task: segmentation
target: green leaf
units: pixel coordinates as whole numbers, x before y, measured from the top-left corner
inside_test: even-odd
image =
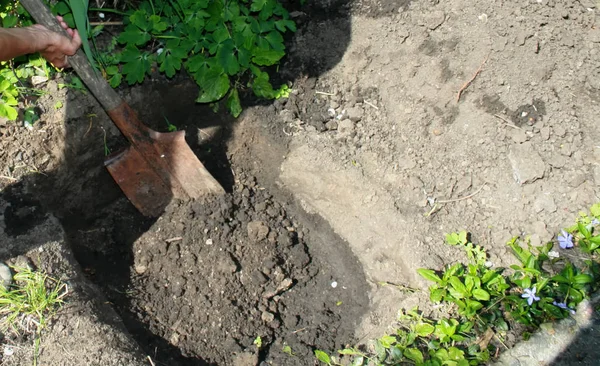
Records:
[[[237,74],[240,70],[240,66],[237,58],[235,54],[235,47],[232,39],[227,39],[226,41],[219,45],[217,51],[216,56],[220,64],[228,75],[233,75]]]
[[[433,325],[426,323],[419,323],[415,326],[415,330],[418,336],[423,337],[429,336],[429,335],[433,333],[435,328]]]
[[[254,63],[260,66],[269,66],[273,65],[279,61],[285,54],[285,52],[276,50],[268,50],[257,48],[253,52],[255,56],[251,59]]]
[[[458,297],[453,294],[454,297],[461,298],[466,297],[468,293],[466,288],[464,284],[462,283],[458,277],[454,276],[452,276],[449,280],[449,282],[456,293],[460,294],[460,297]]]
[[[433,303],[437,303],[441,302],[446,292],[444,289],[436,288],[437,289],[432,289],[430,292],[430,299]]]
[[[113,65],[106,68],[105,71],[107,75],[115,75],[119,73],[119,68],[117,66]]]
[[[258,77],[255,78],[252,83],[252,89],[256,96],[267,99],[273,99],[275,92],[270,82],[269,81],[269,77],[267,73],[261,72]]]
[[[242,109],[239,97],[238,90],[235,88],[233,88],[230,93],[227,100],[226,105],[231,114],[236,118],[242,113]]]
[[[270,0],[253,0],[252,3],[251,8],[250,6],[251,11],[256,12],[258,12],[262,10],[268,2]]]
[[[122,74],[116,74],[112,76],[108,81],[111,86],[111,87],[116,88],[121,84],[122,80]]]
[[[136,83],[141,83],[144,79],[146,74],[149,74],[151,69],[150,55],[147,53],[142,53],[136,48],[132,46],[128,46],[121,55],[121,59],[124,64],[121,72],[126,76],[126,80],[130,86]]]
[[[322,362],[328,365],[331,365],[331,360],[328,354],[320,350],[315,350],[314,353],[317,359]]]
[[[590,209],[590,213],[596,218],[600,219],[600,203],[595,203]]]
[[[146,31],[150,31],[152,27],[152,23],[150,21],[150,16],[149,16],[147,11],[143,9],[138,9],[128,17],[131,24],[136,26]]]
[[[429,269],[418,269],[417,272],[419,275],[428,280],[433,282],[440,283],[442,282],[442,279],[437,275],[436,275],[434,271]]]
[[[166,43],[166,46],[163,51],[158,57],[157,61],[160,65],[160,71],[164,72],[166,76],[170,78],[174,76],[176,72],[180,70],[182,63],[182,59],[187,58],[187,52],[180,47],[180,42],[177,38],[177,40],[171,40]]]
[[[212,33],[213,38],[215,42],[219,44],[231,38],[229,33],[225,25],[223,25],[220,27]]]
[[[69,5],[72,11],[77,31],[81,38],[82,43],[82,47],[87,58],[91,65],[93,66],[96,64],[89,44],[88,37],[88,29],[89,25],[87,16],[88,10],[89,0],[69,0]]]
[[[117,38],[118,42],[129,45],[143,46],[151,39],[151,35],[147,32],[132,24],[129,24],[125,29]]]
[[[413,361],[418,365],[422,364],[424,361],[424,357],[420,350],[419,350],[415,348],[406,348],[404,351],[404,356],[409,359]]]
[[[12,15],[8,15],[3,18],[2,19],[2,26],[5,28],[11,28],[17,25],[19,21],[19,18],[16,16]]]
[[[0,116],[12,121],[16,120],[18,114],[17,110],[10,105],[4,102],[0,101]]]
[[[157,15],[153,15],[149,17],[149,21],[152,23],[152,31],[159,34],[165,31],[168,27],[168,23],[164,21],[163,21],[161,17]]]
[[[189,72],[194,73],[199,73],[203,75],[215,62],[214,59],[205,57],[203,54],[198,54],[189,58],[186,63],[186,67]]]
[[[388,349],[389,348],[394,344],[396,343],[396,339],[394,336],[388,335],[384,335],[378,340],[384,348]]]
[[[464,351],[461,350],[455,347],[449,347],[448,350],[448,355],[450,359],[457,361],[464,359]]]
[[[484,301],[488,301],[490,298],[490,294],[486,291],[482,289],[474,289],[472,292],[473,296],[478,300]]]
[[[577,224],[578,230],[584,237],[588,239],[591,237],[591,233],[586,227],[583,223],[579,222]]]
[[[196,102],[201,103],[211,103],[220,100],[230,90],[230,81],[228,76],[223,71],[216,68],[212,68],[207,71],[200,81],[199,84],[201,92]]]
[[[284,43],[283,45],[284,40],[280,32],[276,31],[273,31],[269,33],[264,37],[269,43],[274,50],[280,51],[284,51],[285,49]]]
[[[578,284],[586,284],[591,283],[594,281],[593,277],[587,274],[580,274],[573,277],[573,283]]]
[[[494,270],[487,270],[482,277],[481,280],[484,284],[486,284],[491,281],[498,276],[498,273]]]
[[[293,32],[296,32],[297,29],[294,21],[283,19],[275,22],[275,25],[278,30],[282,32],[286,32],[288,29]]]
[[[466,244],[467,240],[466,239],[467,235],[466,231],[462,231],[459,233],[451,233],[446,235],[446,240],[449,245]]]

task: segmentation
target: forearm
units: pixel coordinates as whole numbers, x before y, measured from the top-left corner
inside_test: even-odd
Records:
[[[30,26],[25,28],[0,28],[0,61],[6,61],[19,56],[37,52],[44,49],[47,45],[47,41],[45,35]]]

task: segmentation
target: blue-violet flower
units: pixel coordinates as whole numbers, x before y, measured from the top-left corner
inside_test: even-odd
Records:
[[[564,230],[561,230],[561,234],[558,236],[558,240],[560,248],[564,249],[568,249],[573,247],[574,246],[573,241],[573,235],[569,233]]]
[[[541,299],[540,298],[536,296],[536,288],[535,285],[532,289],[526,288],[521,296],[522,298],[526,298],[529,306],[531,306],[532,305],[534,301],[538,301]]]

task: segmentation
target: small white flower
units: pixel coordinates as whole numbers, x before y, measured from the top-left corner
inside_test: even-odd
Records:
[[[551,258],[559,258],[560,256],[558,252],[556,251],[549,251],[548,253],[548,257]]]
[[[101,19],[104,19],[105,18],[105,14],[101,12],[98,14]]]
[[[490,261],[486,261],[484,264],[486,268],[491,268],[493,265],[494,264]]]
[[[157,49],[156,53],[157,55],[161,55],[163,53],[164,49],[165,48],[161,48]]]
[[[331,283],[331,287],[333,288],[336,288],[338,284],[336,281],[334,281]]]

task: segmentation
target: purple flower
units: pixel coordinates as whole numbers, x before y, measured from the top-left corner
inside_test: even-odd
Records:
[[[600,224],[600,220],[599,220],[596,218],[594,218],[591,222],[592,225],[595,226]]]
[[[522,298],[526,298],[529,306],[531,306],[532,305],[534,301],[538,301],[541,299],[540,298],[536,296],[536,288],[535,285],[532,289],[526,288],[521,296]]]
[[[569,310],[569,311],[571,314],[575,314],[575,310],[570,308],[565,304],[567,303],[562,302],[558,303],[555,301],[553,301],[553,305],[554,305],[560,308],[565,310]]]
[[[558,236],[558,240],[560,248],[564,249],[568,249],[573,247],[574,246],[573,241],[573,235],[569,233],[564,230],[561,230],[561,234]]]

